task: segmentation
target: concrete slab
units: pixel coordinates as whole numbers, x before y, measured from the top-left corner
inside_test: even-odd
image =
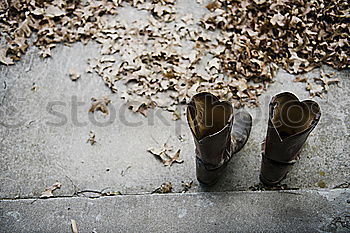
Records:
[[[31,48],[21,61],[10,67],[0,66],[0,198],[23,198],[38,197],[43,190],[57,180],[62,183],[62,188],[54,194],[61,196],[70,196],[77,190],[113,190],[128,194],[150,193],[166,180],[172,182],[176,193],[182,190],[181,181],[195,181],[191,192],[204,191],[222,191],[245,190],[259,183],[258,177],[260,166],[260,145],[265,136],[267,124],[267,106],[271,96],[282,91],[292,91],[302,99],[309,97],[304,84],[292,82],[295,77],[281,70],[277,74],[276,80],[260,98],[261,107],[248,109],[254,117],[254,123],[251,136],[245,148],[232,159],[225,177],[214,187],[208,190],[203,190],[195,179],[194,146],[185,118],[182,105],[182,120],[172,121],[172,114],[158,108],[149,112],[148,118],[133,113],[126,108],[118,93],[113,95],[98,75],[84,73],[87,59],[100,56],[97,44],[91,43],[85,46],[78,43],[71,47],[59,46],[53,50],[53,57],[43,60],[38,57],[36,48]],[[308,140],[297,164],[284,182],[291,188],[318,188],[317,183],[322,180],[330,188],[349,182],[350,150],[349,132],[350,118],[349,109],[350,71],[336,71],[336,77],[340,78],[342,87],[331,86],[325,99],[315,98],[320,104],[322,109],[322,117],[319,124]],[[175,149],[181,149],[181,156],[186,162],[169,167],[165,167],[153,156],[147,152],[147,148],[159,146],[166,142]],[[111,114],[105,118],[101,113],[88,114],[92,97],[109,96],[112,101],[110,108]],[[192,13],[195,19],[199,20],[207,9],[193,2],[184,0],[176,3],[178,14]],[[117,19],[130,20],[143,17],[147,13],[124,8],[119,11]],[[72,82],[67,74],[72,67],[83,75],[78,81]],[[90,131],[95,132],[97,143],[92,146],[86,142]],[[314,76],[320,71],[316,70],[307,75]],[[326,73],[334,70],[324,67]],[[121,83],[118,89],[126,89]],[[185,139],[181,142],[179,136]]]
[[[1,107],[0,144],[0,197],[37,197],[46,187],[58,180],[63,184],[57,195],[71,195],[76,190],[92,189],[99,190],[107,188],[125,193],[139,193],[150,192],[167,180],[172,182],[176,191],[181,190],[181,181],[195,180],[192,191],[201,191],[195,179],[194,160],[194,145],[184,115],[180,121],[172,121],[172,115],[160,109],[151,110],[148,118],[130,112],[117,94],[112,94],[99,77],[94,74],[85,74],[76,82],[72,82],[68,76],[69,68],[76,67],[80,73],[84,71],[86,59],[97,55],[97,47],[93,43],[86,46],[76,44],[71,47],[58,47],[51,59],[43,60],[36,57],[36,51],[32,50],[19,62],[14,66],[0,68],[0,82],[2,86],[0,92]],[[349,134],[349,107],[350,73],[346,71],[337,71],[336,76],[340,78],[342,87],[331,86],[325,99],[314,98],[322,107],[322,117],[320,123],[309,138],[301,155],[301,160],[296,164],[284,183],[293,188],[315,188],[318,181],[323,180],[330,188],[349,181]],[[266,133],[267,105],[272,95],[282,91],[292,91],[302,99],[309,97],[303,84],[293,82],[294,77],[280,70],[275,81],[260,98],[261,107],[248,109],[252,113],[254,120],[252,134],[245,148],[233,158],[225,178],[211,191],[222,191],[243,190],[258,183],[258,177],[260,166],[260,145]],[[166,142],[182,150],[181,157],[186,161],[182,164],[174,164],[171,168],[165,167],[153,156],[146,151],[150,146],[156,147]],[[110,106],[111,114],[105,118],[101,113],[88,114],[91,97],[99,97],[108,95],[113,102]],[[90,130],[95,131],[97,143],[92,146],[86,142]],[[182,143],[178,138],[179,134],[186,140]],[[31,90],[33,84],[38,87],[36,91]],[[320,71],[315,71],[307,75],[316,75]],[[332,69],[325,67],[327,73]],[[321,170],[326,175],[320,176]]]
[[[79,232],[163,232],[167,231],[176,232],[321,232],[350,232],[350,190],[339,190],[312,191],[232,192],[184,194],[130,195],[96,199],[78,198],[55,198],[47,200],[14,200],[0,201],[0,217],[1,221],[0,232],[71,232],[71,219],[76,220]]]

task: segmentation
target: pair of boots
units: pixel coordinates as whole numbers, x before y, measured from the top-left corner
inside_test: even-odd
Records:
[[[224,172],[226,167],[232,156],[243,148],[249,137],[252,125],[252,118],[250,114],[244,111],[234,114],[232,104],[226,101],[221,101],[215,96],[206,92],[194,95],[187,108],[187,120],[195,141],[196,165],[197,180],[204,185],[211,185],[215,184]],[[287,92],[283,92],[273,97],[269,105],[269,116],[267,134],[262,146],[262,157],[260,177],[261,182],[269,186],[277,185],[286,175],[298,158],[302,147],[308,136],[318,123],[321,115],[319,105],[315,102],[310,100],[300,101],[294,94]]]

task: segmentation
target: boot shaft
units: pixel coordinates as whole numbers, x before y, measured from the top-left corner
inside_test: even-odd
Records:
[[[288,163],[295,160],[307,138],[319,121],[321,115],[319,105],[315,102],[311,100],[308,100],[300,102],[294,94],[288,92],[284,92],[273,97],[269,105],[269,116],[267,134],[265,142],[263,146],[263,151],[266,157],[277,162]]]
[[[311,132],[316,126],[320,119],[321,114],[319,106],[317,103],[311,100],[307,100],[300,102],[298,98],[293,94],[288,92],[284,92],[273,97],[269,105],[269,116],[267,134],[264,142],[262,146],[262,158],[260,179],[264,183],[270,185],[278,184],[286,175],[298,158],[303,145]]]
[[[233,118],[233,106],[228,102],[222,102],[215,96],[209,93],[203,92],[194,96],[189,104],[187,110],[187,118],[195,143],[197,156],[208,166],[214,168],[220,166],[226,158],[225,150],[231,146],[231,133]]]

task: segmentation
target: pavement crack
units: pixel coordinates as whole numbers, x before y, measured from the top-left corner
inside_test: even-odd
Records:
[[[345,182],[343,183],[342,183],[338,185],[337,184],[334,188],[333,186],[333,189],[345,189],[350,188],[350,183],[349,182]]]
[[[222,194],[233,193],[231,194],[238,193],[247,193],[245,194],[254,193],[260,194],[277,193],[295,195],[303,195],[311,191],[318,192],[322,190],[300,190],[296,191],[290,190],[291,191],[286,190],[282,190],[250,191],[247,190],[243,191],[219,192],[189,192],[185,193],[181,192],[159,193],[146,192],[142,193],[121,193],[118,191],[105,192],[104,190],[108,188],[105,188],[101,190],[102,191],[89,189],[77,191],[70,195],[58,195],[51,197],[46,198],[34,197],[14,197],[0,198],[0,201],[9,201],[32,200],[31,204],[35,202],[40,199],[40,200],[59,199],[66,198],[64,199],[71,198],[81,198],[96,199],[104,197],[131,196],[158,196],[179,195],[177,194],[184,195],[197,195]],[[337,190],[345,190],[350,191],[350,189],[346,188],[340,188]],[[327,189],[321,191],[328,191],[330,192],[334,189]],[[89,193],[92,194],[97,194],[95,195],[84,195]]]

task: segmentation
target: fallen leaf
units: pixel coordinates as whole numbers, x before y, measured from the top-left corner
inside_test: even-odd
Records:
[[[154,109],[156,106],[157,105],[155,101],[151,100],[144,98],[146,99],[140,99],[136,100],[128,99],[126,105],[127,103],[128,108],[134,112],[139,113],[146,117],[147,117],[148,108],[149,109]]]
[[[206,7],[207,9],[213,12],[214,11],[221,6],[221,5],[220,1],[215,1],[217,0],[213,1],[207,4]]]
[[[297,82],[307,82],[308,80],[308,78],[304,76],[299,76],[297,77],[292,81]]]
[[[70,69],[69,71],[69,75],[72,81],[75,81],[79,79],[81,75],[74,70],[75,69]]]
[[[94,113],[96,111],[100,111],[106,115],[110,114],[109,113],[109,110],[107,106],[111,101],[108,97],[104,97],[100,98],[91,98],[92,102],[91,105],[92,105],[88,111]]]
[[[60,189],[61,185],[60,181],[53,184],[53,185],[46,188],[45,187],[45,191],[41,194],[40,198],[49,198],[54,196],[53,193],[54,190],[59,189]]]
[[[183,188],[181,192],[182,193],[186,193],[184,192],[190,191],[188,190],[192,187],[193,181],[188,181],[190,182],[182,182],[182,186]]]
[[[91,143],[89,144],[94,145],[96,142],[95,136],[96,138],[96,136],[94,132],[92,131],[90,131],[89,134],[89,138],[87,139],[87,143]]]
[[[322,180],[321,180],[316,184],[321,188],[326,188],[326,183]]]
[[[39,87],[34,83],[33,82],[31,89],[31,91],[37,91]]]
[[[172,115],[173,116],[172,120],[175,121],[182,119],[181,118],[181,116],[179,112],[178,111],[174,111]]]
[[[56,6],[51,5],[49,6],[45,9],[45,15],[49,17],[54,17],[61,16],[65,14],[65,11]]]
[[[275,14],[270,20],[271,24],[274,25],[278,24],[280,26],[284,26],[284,21],[283,23],[284,19],[284,16],[279,13],[277,14]]]
[[[169,156],[169,154],[173,149],[174,148],[170,147],[165,143],[162,147],[158,148],[154,148],[152,147],[147,150],[149,152],[155,156],[156,156],[162,161],[164,166],[168,166],[170,167],[174,162],[178,163],[182,163],[185,162],[181,159],[180,158],[180,154],[181,150],[179,149],[173,156]]]
[[[0,48],[0,62],[5,65],[10,65],[14,64],[13,60],[10,58],[6,56],[7,49],[5,48]]]
[[[78,230],[76,220],[71,219],[71,225],[72,233],[78,233]]]
[[[170,153],[168,152],[174,150],[172,149],[174,148],[170,147],[165,143],[162,147],[158,148],[154,148],[152,147],[148,149],[147,150],[147,151],[156,156],[160,158],[164,165],[169,160],[169,156],[168,158],[167,153]]]
[[[167,160],[163,162],[165,166],[171,166],[174,162],[178,163],[182,163],[185,162],[181,159],[180,158],[180,154],[181,150],[179,149],[174,155],[174,156]]]
[[[315,77],[314,80],[318,80],[322,82],[324,89],[324,90],[326,93],[329,89],[329,85],[334,84],[336,84],[340,82],[340,79],[338,78],[334,78],[332,77],[336,74],[335,73],[329,74],[324,73],[324,72],[321,68],[321,72],[320,77]]]
[[[171,182],[164,182],[159,188],[155,189],[152,193],[169,193],[171,192],[173,187],[172,186]]]

